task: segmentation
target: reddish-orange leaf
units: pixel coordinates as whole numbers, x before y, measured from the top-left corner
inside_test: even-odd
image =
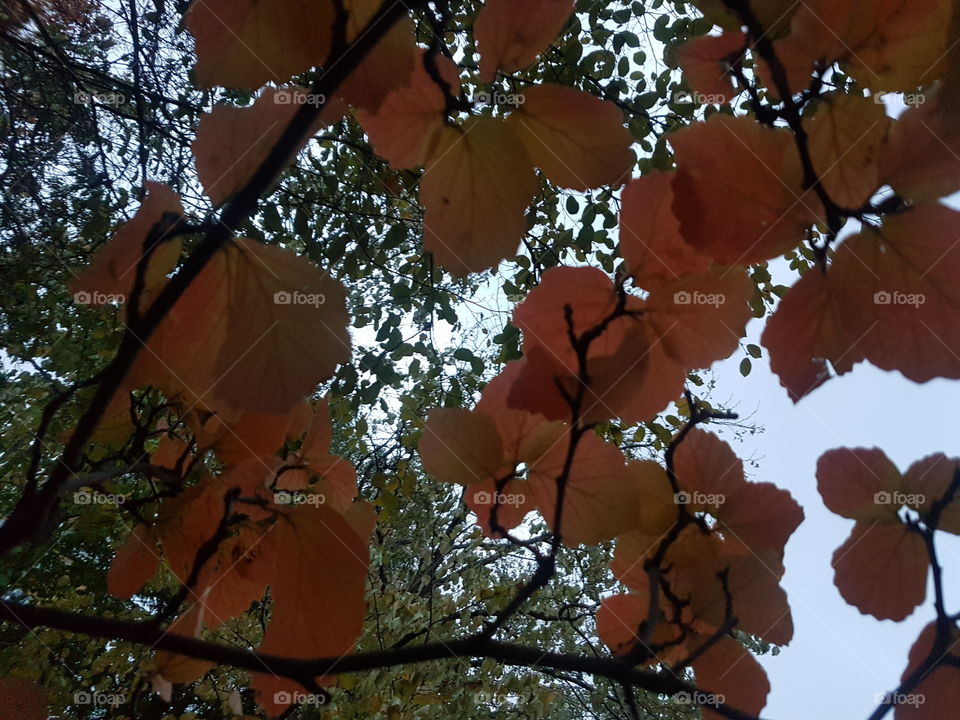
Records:
[[[715,710],[721,702],[749,715],[757,717],[766,704],[770,686],[766,673],[752,653],[731,637],[723,636],[692,663],[697,685],[704,695],[700,704],[705,720],[726,717]],[[697,643],[691,640],[690,645],[695,647]],[[706,641],[708,637],[702,636],[700,641]]]
[[[751,118],[715,114],[706,122],[696,123],[669,136],[679,169],[673,183],[674,199],[673,208],[687,242],[722,264],[749,264],[763,261],[787,252],[803,240],[805,229],[819,212],[818,200],[802,190],[799,160],[791,133],[787,129],[763,127]]]
[[[303,103],[319,103],[321,99],[300,86],[289,86],[278,89],[266,89],[251,106],[242,108],[228,105],[217,105],[212,111],[201,116],[195,139],[191,146],[196,162],[197,174],[206,193],[215,205],[219,205],[243,188],[264,161]],[[324,125],[334,121],[342,114],[342,108],[335,103],[327,105],[312,130],[311,135]],[[309,137],[305,137],[300,146],[305,145]]]
[[[865,614],[869,614],[879,619],[903,620],[924,600],[929,562],[926,546],[921,535],[900,522],[868,522],[858,521],[848,539],[835,551],[832,562],[835,572],[834,582],[845,600]]]
[[[756,289],[743,268],[736,267],[726,268],[716,267],[700,275],[688,275],[652,291],[641,307],[653,342],[662,343],[667,354],[685,369],[706,367],[734,352],[745,333],[745,325],[753,315],[748,302]]]
[[[156,287],[176,265],[181,252],[181,238],[173,237],[159,224],[168,213],[173,221],[182,216],[184,211],[179,198],[168,186],[154,182],[145,182],[147,194],[134,217],[119,228],[113,237],[94,254],[90,264],[68,282],[69,289],[78,304],[98,306],[125,302],[133,290],[138,265],[147,250],[152,249],[152,256],[143,276],[145,289]],[[158,232],[151,234],[156,226]]]
[[[685,241],[680,231],[680,225],[673,212],[674,197],[672,183],[676,172],[652,171],[642,177],[629,181],[621,196],[620,231],[620,249],[628,269],[636,284],[643,289],[652,290],[679,279],[683,275],[701,273],[709,267],[710,258],[700,253]]]
[[[954,717],[960,704],[960,667],[942,664],[921,676],[919,684],[909,693],[904,693],[902,698],[890,698],[896,701],[894,713],[895,720],[940,720]],[[934,649],[937,635],[937,622],[930,622],[922,631],[909,652],[908,662],[900,681],[904,684],[927,661]],[[960,635],[956,627],[950,627],[946,639],[947,652],[956,657],[956,650]]]
[[[807,131],[809,151],[814,168],[829,197],[842,208],[857,209],[866,204],[881,184],[879,162],[879,153],[887,138],[892,122],[886,115],[886,106],[875,99],[837,92],[825,95],[813,114],[803,121]]]
[[[917,105],[905,112],[893,126],[889,138],[880,155],[881,176],[901,197],[918,202],[946,196],[960,190],[960,125],[955,121],[960,107],[960,92],[943,87],[939,91],[913,95],[911,99]]]
[[[557,36],[574,9],[574,0],[528,0],[519,4],[512,0],[488,0],[481,8],[474,25],[474,37],[480,53],[481,82],[492,82],[499,69],[509,72],[521,70],[532,64]]]
[[[720,104],[728,102],[736,93],[730,68],[729,57],[738,55],[747,45],[746,35],[738,30],[717,36],[703,36],[695,38],[681,45],[677,51],[677,58],[687,83],[699,96],[697,104]]]
[[[0,720],[48,720],[48,703],[46,695],[42,688],[32,681],[16,678],[0,678]]]
[[[221,542],[216,552],[204,566],[197,583],[197,595],[190,598],[201,606],[200,619],[207,627],[216,628],[227,620],[237,616],[248,610],[252,603],[261,599],[269,577],[261,559],[264,543],[270,528],[242,524],[232,535]]]
[[[219,84],[228,87],[254,90],[268,82],[281,83],[293,76],[323,63],[329,52],[335,5],[329,0],[317,0],[306,5],[298,0],[281,0],[265,3],[254,0],[195,0],[186,14],[186,25],[195,38],[198,61],[194,70],[198,85],[206,89]]]
[[[613,387],[622,393],[611,397],[607,395],[607,403],[618,408],[622,419],[628,422],[644,422],[648,421],[682,395],[684,384],[686,380],[686,369],[667,354],[665,345],[647,331],[641,335],[643,344],[634,357],[634,369],[640,374],[623,377],[623,382]]]
[[[722,440],[717,435],[693,427],[677,446],[673,454],[674,469],[679,487],[690,494],[696,493],[705,495],[724,496],[731,495],[741,486],[745,484],[742,463],[728,443]]]
[[[762,548],[772,550],[782,557],[785,543],[804,519],[804,511],[789,492],[770,483],[751,483],[743,484],[725,496],[716,513],[721,531],[727,539],[726,548],[728,552],[753,553]]]
[[[597,613],[596,621],[598,637],[615,654],[624,654],[630,651],[638,640],[637,633],[641,624],[649,614],[649,599],[646,595],[635,593],[613,595],[603,599],[601,606]]]
[[[486,413],[455,408],[434,408],[430,412],[424,431],[419,443],[419,452],[426,472],[443,481],[468,485],[497,475],[503,464],[504,451],[497,429],[493,421]]]
[[[413,68],[416,48],[413,21],[406,15],[393,25],[340,86],[337,92],[350,105],[376,112],[384,99],[394,88],[401,87],[407,83]],[[370,21],[383,4],[380,0],[350,0],[344,4],[348,10],[347,27],[348,42],[353,42],[368,25]]]
[[[139,591],[148,580],[154,576],[159,565],[160,558],[155,529],[142,525],[136,526],[127,539],[118,549],[107,574],[107,587],[109,592],[118,598],[129,598]]]
[[[662,533],[652,534],[644,531],[631,529],[618,535],[616,539],[616,544],[611,569],[615,577],[632,590],[642,593],[648,592],[649,586],[649,578],[644,567],[644,561],[656,552],[660,543],[664,538]]]
[[[533,499],[551,530],[557,533],[556,522],[557,505],[560,499],[558,480],[564,479],[562,517],[559,531],[565,544],[572,547],[581,544],[595,544],[611,539],[636,523],[638,501],[637,490],[632,474],[627,471],[622,453],[614,446],[604,442],[590,432],[580,439],[567,478],[562,478],[570,441],[558,442],[540,458],[530,463],[528,486]]]
[[[242,413],[234,420],[223,421],[218,415],[198,412],[192,412],[187,417],[187,421],[194,433],[200,447],[204,449],[212,449],[224,463],[234,464],[247,460],[269,456],[278,450],[283,444],[289,419],[285,416],[261,413]]]
[[[838,448],[823,453],[818,461],[816,473],[819,491],[828,509],[844,517],[865,522],[873,521],[886,522],[895,520],[900,506],[892,503],[892,496],[902,488],[902,480],[899,471],[882,450],[875,448]]]
[[[376,113],[360,110],[357,116],[375,152],[396,169],[412,169],[425,165],[432,154],[445,118],[446,98],[443,90],[433,79],[425,67],[426,53],[419,49],[414,54],[414,62],[407,83],[396,88],[386,96]],[[461,90],[458,67],[448,58],[439,54],[435,59],[438,73],[452,95],[459,95]]]
[[[903,475],[903,488],[908,505],[919,512],[926,519],[932,507],[945,497],[960,466],[960,459],[947,457],[942,453],[936,453],[913,463]],[[937,529],[960,535],[960,493],[954,493],[953,497],[941,512]]]
[[[504,450],[505,461],[509,464],[515,464],[531,457],[539,457],[562,430],[562,426],[557,423],[547,423],[541,414],[513,408],[509,406],[509,398],[513,385],[518,382],[523,369],[524,361],[511,361],[506,364],[502,372],[489,382],[481,394],[476,410],[489,416],[495,424]]]
[[[365,613],[364,590],[369,554],[367,544],[340,514],[323,506],[314,508],[299,506],[282,513],[262,544],[263,561],[271,568],[271,594],[273,602],[270,619],[259,652],[296,658],[338,656],[351,652],[361,632]],[[276,692],[298,690],[296,683],[261,673],[252,681],[258,700],[272,718],[287,710],[288,704],[277,702]]]
[[[960,325],[956,321],[960,308],[960,285],[954,281],[960,273],[960,213],[939,204],[917,206],[905,212],[887,217],[880,231],[869,229],[845,242],[836,253],[831,271],[843,279],[836,285],[848,337],[861,338],[857,346],[872,363],[885,370],[898,370],[911,380],[924,382],[936,377],[960,378]]]
[[[668,531],[678,519],[678,505],[666,472],[656,461],[629,461],[627,467],[637,491],[639,498],[635,528],[646,535],[659,536]]]
[[[769,351],[771,368],[791,398],[795,402],[830,379],[830,367],[839,374],[847,373],[855,363],[863,359],[858,343],[859,338],[848,334],[843,323],[843,308],[838,304],[835,290],[836,280],[833,274],[826,274],[814,267],[803,275],[780,302],[772,317],[768,321],[762,337],[762,343]]]
[[[421,182],[420,200],[424,207],[424,249],[433,253],[437,261],[448,271],[460,276],[494,267],[503,259],[514,255],[526,229],[525,209],[539,189],[539,184],[525,149],[504,121],[486,116],[472,116],[459,128],[443,126]]]
[[[522,95],[524,102],[507,118],[507,123],[520,139],[533,163],[557,186],[581,191],[605,185],[619,185],[627,177],[635,161],[632,151],[633,138],[623,125],[623,115],[616,105],[577,89],[559,85],[543,84],[525,88]]]
[[[469,509],[477,516],[477,522],[486,535],[494,537],[501,535],[500,529],[510,530],[518,526],[528,512],[536,507],[525,480],[511,480],[499,485],[493,477],[468,486],[464,491],[464,500]]]
[[[338,364],[351,357],[344,287],[305,259],[289,251],[245,239],[236,239],[216,254],[176,304],[153,342],[154,350],[187,388],[206,403],[233,415],[243,411],[279,414],[287,413],[320,382],[330,377]]]

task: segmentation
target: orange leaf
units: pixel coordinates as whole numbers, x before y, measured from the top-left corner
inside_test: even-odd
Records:
[[[242,413],[234,420],[225,421],[215,414],[206,415],[198,412],[193,412],[187,415],[187,421],[193,431],[199,446],[204,449],[211,448],[224,463],[234,464],[271,455],[283,445],[289,420],[288,416],[259,413]]]
[[[758,716],[765,705],[770,689],[770,685],[765,672],[752,653],[731,637],[723,636],[692,663],[697,685],[704,694],[702,706],[704,720],[726,717],[714,709],[720,701],[750,716]]]
[[[611,539],[632,526],[636,522],[638,496],[632,474],[625,469],[624,458],[619,449],[588,433],[580,439],[564,485],[562,517],[559,532],[565,544],[571,547],[581,544],[596,544]],[[530,463],[530,476],[528,482],[531,496],[552,532],[558,532],[555,524],[557,507],[560,497],[557,481],[562,477],[569,446],[569,441],[557,443],[540,458]]]
[[[746,483],[735,489],[719,507],[716,514],[721,531],[727,539],[727,552],[731,547],[743,552],[753,553],[762,548],[775,551],[782,559],[785,543],[803,520],[804,512],[788,491],[777,487],[771,483]]]
[[[673,208],[687,242],[722,264],[750,264],[763,261],[787,252],[803,240],[805,228],[819,212],[818,200],[802,190],[799,160],[790,130],[760,126],[753,118],[715,114],[705,122],[693,124],[669,136],[679,169],[673,183],[674,199]]]
[[[813,115],[804,120],[808,138],[810,156],[815,170],[826,192],[833,201],[844,208],[856,209],[865,205],[880,186],[879,151],[886,141],[892,122],[886,115],[885,105],[877,100],[844,93],[830,93],[822,98]]]
[[[795,402],[830,379],[829,366],[840,375],[849,371],[855,363],[863,359],[857,347],[858,336],[849,336],[843,323],[843,309],[837,302],[835,274],[826,274],[813,267],[800,278],[781,301],[773,315],[768,321],[762,337],[762,343],[769,351],[771,368],[779,377],[781,385],[786,388],[791,399]]]
[[[894,720],[937,720],[954,717],[960,704],[960,667],[942,664],[922,676],[920,683],[909,693],[905,693],[905,698],[891,698],[898,701],[895,705]],[[930,622],[922,631],[909,652],[908,663],[900,682],[905,682],[927,660],[934,648],[937,634],[937,622]],[[955,627],[951,627],[947,636],[947,651],[955,656],[960,634]]]
[[[901,489],[902,481],[899,471],[882,450],[875,448],[838,448],[826,452],[819,458],[816,472],[819,491],[827,508],[838,515],[859,521],[891,522],[896,520],[898,506],[885,499]]]
[[[481,82],[492,82],[499,68],[509,72],[526,69],[549,46],[563,27],[574,8],[574,0],[528,0],[519,4],[511,0],[488,0],[481,8],[474,24],[474,37],[480,53]]]
[[[151,230],[168,214],[181,218],[184,212],[179,197],[166,185],[147,181],[145,185],[147,193],[140,207],[132,219],[122,225],[108,242],[97,250],[89,264],[67,283],[76,303],[97,306],[115,302],[125,302],[132,292],[135,282],[137,266],[148,248],[153,247],[153,253],[144,275],[145,289],[156,287],[177,264],[183,246],[180,239],[163,232],[154,238],[150,237]]]
[[[186,26],[195,38],[198,61],[194,70],[199,87],[208,88],[219,85],[253,91],[268,82],[281,83],[291,77],[323,63],[329,51],[335,6],[328,0],[318,0],[305,5],[297,0],[282,0],[266,3],[255,0],[195,0],[186,14]]]
[[[709,267],[710,260],[686,243],[680,231],[680,225],[673,213],[674,196],[672,182],[676,172],[654,171],[630,181],[621,194],[620,231],[620,249],[628,269],[638,286],[647,290],[653,290],[674,281],[687,274],[701,273]]]
[[[425,429],[419,443],[419,450],[425,471],[440,480],[467,485],[486,479],[496,477],[503,465],[504,450],[494,422],[486,413],[455,408],[435,408],[430,411]]]
[[[615,655],[624,654],[630,651],[637,642],[637,632],[642,622],[647,618],[649,611],[649,598],[642,594],[631,593],[627,594],[619,594],[604,598],[596,616],[597,633],[600,639]]]
[[[386,96],[376,113],[362,110],[356,114],[375,152],[396,169],[412,169],[425,165],[432,154],[445,119],[446,99],[443,91],[425,69],[425,51],[417,48],[408,82],[396,88]],[[445,81],[451,94],[460,95],[459,69],[449,58],[438,54],[435,59],[440,78]]]
[[[933,505],[945,497],[958,469],[960,462],[957,458],[947,458],[943,453],[937,453],[914,462],[903,475],[903,488],[907,496],[913,494],[916,498],[916,503],[908,503],[912,508],[917,510],[925,520]],[[937,529],[960,535],[960,492],[957,492],[941,513]]]
[[[298,86],[289,86],[279,89],[266,89],[249,108],[218,104],[212,111],[201,116],[196,135],[191,147],[196,160],[197,174],[208,196],[218,206],[243,188],[262,164],[304,102],[320,101],[306,89]],[[322,126],[336,120],[341,113],[335,104],[328,104],[308,135],[314,134]],[[306,136],[301,143],[301,148],[309,140]]]
[[[523,90],[524,102],[507,118],[507,124],[521,140],[529,157],[553,183],[561,187],[581,191],[605,185],[619,185],[629,174],[635,160],[630,148],[634,141],[631,135],[623,126],[623,115],[617,106],[580,90],[560,85],[545,84],[531,86]]]
[[[259,649],[263,653],[295,658],[338,656],[351,652],[361,632],[365,612],[364,591],[369,555],[367,545],[340,514],[322,506],[316,508],[296,507],[280,515],[262,543],[263,562],[272,569],[271,592],[273,602],[270,621]],[[289,693],[298,689],[297,684],[259,672],[252,683],[260,703],[272,718],[287,709],[287,705],[278,702],[275,693],[285,690]]]
[[[16,678],[0,678],[0,719],[5,720],[48,720],[48,701],[45,693],[41,687],[35,683],[28,680]]]
[[[716,435],[693,427],[676,447],[673,456],[674,469],[679,487],[689,495],[711,495],[721,498],[731,496],[742,486],[746,484],[741,460],[737,457],[730,445]]]
[[[686,42],[677,49],[677,58],[687,83],[695,92],[706,97],[703,101],[695,104],[724,104],[737,94],[734,88],[729,63],[726,59],[732,55],[737,54],[747,46],[747,40],[743,31],[724,32],[721,36],[701,36]]]
[[[911,380],[925,382],[936,377],[960,378],[960,326],[955,322],[960,309],[960,286],[954,281],[960,272],[960,213],[941,205],[917,205],[904,213],[888,216],[879,232],[869,229],[845,242],[836,253],[830,272],[844,279],[836,285],[848,337],[860,338],[857,348],[875,365],[886,370],[898,370]]]
[[[129,598],[139,591],[148,580],[155,575],[160,559],[155,530],[142,524],[136,526],[123,544],[118,549],[107,575],[107,589],[113,596],[120,598]]]
[[[458,276],[494,267],[503,259],[514,255],[526,229],[525,209],[539,189],[537,179],[523,146],[503,120],[485,116],[472,116],[459,128],[445,126],[441,129],[428,166],[421,180],[420,200],[424,207],[424,249],[431,252],[445,269]]]
[[[832,564],[835,569],[834,582],[846,602],[856,607],[864,614],[869,614],[879,619],[903,620],[924,600],[929,559],[924,541],[921,535],[899,522],[868,524],[858,520],[848,540],[835,551]]]
[[[277,414],[286,414],[320,382],[330,377],[338,364],[350,358],[350,341],[343,286],[305,259],[289,251],[245,239],[235,240],[217,253],[174,306],[152,345],[160,358],[196,396],[231,415],[244,411]]]

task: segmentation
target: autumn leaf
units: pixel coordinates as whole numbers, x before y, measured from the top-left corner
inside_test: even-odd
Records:
[[[897,520],[898,506],[892,503],[893,494],[902,491],[904,485],[899,471],[880,448],[838,448],[823,453],[817,463],[817,486],[827,508],[838,515],[863,522],[893,522]]]
[[[242,108],[223,104],[215,106],[212,111],[201,116],[195,139],[191,146],[196,160],[197,174],[206,193],[215,205],[220,205],[244,187],[263,163],[304,103],[321,101],[307,89],[297,86],[287,86],[282,88],[265,90],[251,106]],[[311,130],[301,143],[300,148],[323,126],[337,120],[342,114],[342,108],[335,103],[326,104]]]
[[[910,693],[904,693],[905,699],[915,700],[911,702],[899,702],[895,704],[894,715],[895,720],[925,720],[950,717],[960,705],[960,669],[955,665],[943,663],[922,675],[919,682]],[[934,649],[937,636],[937,622],[931,622],[925,626],[909,652],[908,662],[900,681],[904,684],[927,661]],[[947,651],[955,657],[956,644],[960,639],[960,633],[951,623],[946,634]],[[934,654],[934,660],[942,660]]]
[[[502,260],[513,255],[526,230],[525,209],[538,190],[539,185],[525,149],[504,121],[486,116],[472,116],[459,128],[443,127],[421,181],[420,200],[424,208],[424,249],[433,253],[438,263],[453,274],[460,276],[494,267]]]
[[[433,408],[430,413],[418,448],[426,471],[440,480],[468,485],[486,478],[496,477],[503,464],[504,450],[494,422],[486,413],[454,408]]]
[[[942,453],[935,453],[913,463],[903,474],[903,489],[908,501],[907,505],[918,512],[926,523],[935,505],[942,503],[946,497],[956,476],[960,462],[957,458],[949,458]],[[954,492],[952,499],[942,509],[936,529],[960,535],[960,492]]]
[[[314,508],[299,506],[282,513],[263,541],[262,560],[271,570],[270,590],[272,599],[271,617],[259,649],[261,653],[296,658],[338,656],[351,652],[361,633],[365,613],[364,590],[369,554],[366,541],[360,538],[342,515],[322,506]],[[287,710],[287,704],[278,702],[275,693],[285,690],[289,693],[299,688],[296,683],[258,672],[252,683],[260,703],[272,718]]]
[[[145,183],[146,195],[134,217],[120,227],[112,238],[95,253],[89,265],[77,273],[68,283],[69,290],[78,304],[96,306],[125,302],[133,292],[139,263],[147,252],[151,252],[151,258],[144,271],[144,289],[155,288],[176,265],[181,253],[182,243],[179,237],[173,236],[169,229],[185,213],[179,198],[167,185],[149,181]]]
[[[677,280],[683,275],[701,273],[708,268],[711,258],[700,253],[685,241],[680,231],[680,224],[673,212],[673,180],[676,172],[652,171],[628,183],[621,195],[620,230],[620,251],[637,286],[647,290],[653,290]]]
[[[47,720],[49,704],[45,693],[42,688],[35,683],[25,679],[13,678],[0,678],[0,719],[5,720]]]
[[[871,615],[879,619],[903,620],[923,601],[926,593],[926,580],[929,563],[926,546],[920,534],[899,521],[883,523],[858,521],[848,539],[834,553],[832,564],[835,570],[834,582],[846,602],[858,608],[862,613]]]
[[[474,37],[480,53],[480,73],[482,82],[492,82],[498,70],[512,72],[525,69],[549,46],[563,27],[574,8],[573,0],[528,0],[520,5],[510,0],[488,0],[481,9],[474,24]]]
[[[673,454],[673,467],[680,490],[690,494],[712,495],[722,498],[731,495],[745,483],[742,462],[730,446],[716,435],[694,427],[686,433],[681,442],[676,445]]]
[[[253,91],[268,82],[281,83],[293,76],[323,63],[329,53],[335,5],[329,0],[318,0],[307,5],[294,0],[265,3],[254,0],[196,0],[186,12],[186,25],[196,40],[197,64],[194,70],[198,85],[204,89],[219,85]]]
[[[693,124],[670,135],[678,168],[673,184],[673,210],[679,220],[683,236],[689,244],[725,265],[750,264],[763,261],[787,252],[803,240],[805,229],[819,213],[818,200],[801,189],[800,165],[792,135],[788,129],[763,127],[750,118],[715,114],[705,122]]]
[[[151,346],[157,355],[187,389],[206,404],[235,414],[241,412],[284,414],[351,356],[343,286],[305,259],[289,251],[238,238],[217,253],[175,305]]]
[[[734,87],[729,58],[741,53],[747,46],[747,40],[744,32],[734,31],[715,36],[709,35],[695,38],[681,45],[677,50],[677,58],[687,83],[695,92],[708,98],[704,101],[713,104],[722,104],[730,101],[736,94]]]
[[[707,702],[701,705],[704,719],[710,719],[727,717],[715,709],[720,702],[752,716],[759,716],[771,688],[764,669],[750,652],[733,638],[725,636],[720,638],[695,660],[692,665],[697,686],[702,690]],[[696,641],[687,641],[694,645]]]
[[[360,110],[357,116],[375,152],[396,169],[413,169],[425,165],[434,152],[446,113],[446,94],[425,68],[426,52],[417,48],[407,83],[395,88],[386,96],[376,112]],[[449,58],[439,55],[434,58],[438,74],[452,95],[460,95],[459,69]]]
[[[634,139],[623,125],[623,115],[617,106],[580,90],[559,85],[543,84],[525,88],[523,94],[524,102],[507,118],[507,124],[521,141],[534,165],[538,166],[550,181],[561,187],[581,191],[605,185],[619,185],[628,175],[634,163],[634,156],[630,149]]]
[[[107,589],[113,596],[120,598],[129,598],[139,591],[147,581],[155,575],[160,563],[160,558],[155,530],[142,524],[138,524],[117,551],[107,574]]]
[[[893,121],[886,116],[885,104],[874,99],[840,93],[832,93],[823,97],[813,114],[804,120],[811,160],[815,171],[829,197],[842,208],[857,209],[865,205],[880,186],[879,152],[884,145]]]

